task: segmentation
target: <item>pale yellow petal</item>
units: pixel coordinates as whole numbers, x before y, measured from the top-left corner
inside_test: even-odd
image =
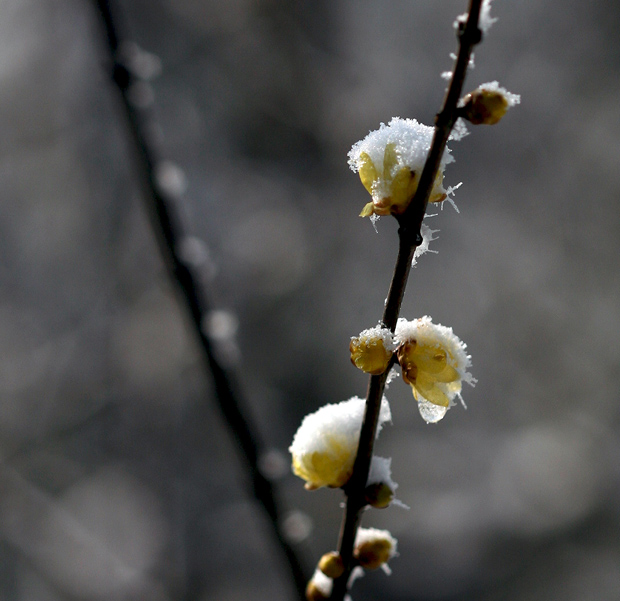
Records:
[[[372,194],[372,186],[378,177],[378,172],[370,157],[366,152],[361,152],[359,159],[359,175],[362,183],[368,192]]]
[[[408,205],[411,199],[409,192],[411,182],[414,177],[414,173],[407,167],[402,167],[392,180],[391,191],[392,206],[402,210],[396,210],[397,213],[403,212]]]
[[[372,215],[375,213],[374,209],[374,205],[372,201],[365,205],[363,209],[359,215],[361,217],[367,217]]]
[[[449,399],[445,393],[437,384],[436,380],[431,377],[423,373],[418,373],[418,377],[416,379],[415,387],[418,393],[428,401],[436,405],[447,407],[450,403]]]
[[[391,173],[393,168],[397,165],[398,161],[398,157],[393,143],[391,143],[386,145],[384,153],[383,170],[383,176],[384,180],[389,181],[391,178]]]

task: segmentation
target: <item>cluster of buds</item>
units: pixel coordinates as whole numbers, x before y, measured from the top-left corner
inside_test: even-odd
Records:
[[[428,422],[438,422],[446,413],[455,397],[460,394],[463,380],[473,385],[475,381],[468,370],[471,364],[465,345],[449,328],[433,323],[428,316],[413,321],[399,320],[394,334],[380,325],[364,331],[350,340],[351,363],[364,372],[377,375],[386,372],[396,360],[400,365],[404,381],[411,387],[422,417]],[[294,437],[290,449],[293,472],[304,480],[306,489],[312,490],[323,487],[337,488],[346,486],[353,473],[366,401],[357,396],[337,404],[328,404],[304,418]],[[353,558],[359,570],[370,570],[382,567],[388,573],[387,561],[396,554],[396,541],[387,531],[359,528],[356,539]],[[376,508],[385,508],[394,502],[397,485],[391,478],[391,459],[373,456],[366,485],[364,498],[367,505]],[[334,578],[341,577],[345,568],[338,552],[329,552],[322,557],[306,591],[307,601],[321,601],[330,597]],[[385,423],[392,419],[388,401],[383,397],[378,421],[377,436]]]
[[[353,552],[353,557],[356,570],[373,570],[381,568],[388,574],[392,573],[387,562],[397,554],[397,541],[388,531],[371,528],[359,528],[356,535]],[[306,589],[306,601],[322,601],[330,598],[333,586],[333,580],[340,577],[344,573],[345,569],[342,558],[338,552],[332,551],[323,555],[318,563],[317,568]],[[352,572],[352,578],[356,578],[357,572]]]
[[[447,327],[433,323],[429,316],[411,321],[399,318],[394,332],[380,324],[351,338],[349,347],[351,362],[359,369],[374,376],[384,374],[398,362],[405,383],[410,386],[421,415],[427,423],[439,422],[461,394],[463,381],[473,386],[476,382],[469,370],[471,362],[464,343]],[[360,216],[375,218],[388,215],[398,216],[404,214],[417,190],[435,130],[412,119],[394,118],[353,146],[348,156],[351,169],[358,174],[372,200],[364,206]],[[305,481],[305,487],[310,490],[322,487],[345,488],[353,473],[365,407],[364,400],[354,397],[338,404],[328,405],[305,417],[290,446],[293,472]],[[496,124],[508,109],[520,102],[519,98],[493,82],[480,86],[460,101],[458,111],[457,133],[449,139],[457,140],[467,133],[462,118],[474,124]],[[388,561],[396,554],[397,542],[388,531],[369,528],[358,528],[353,551],[354,572],[382,567],[389,574]],[[385,508],[394,502],[397,485],[391,478],[391,460],[373,455],[363,499],[368,507]],[[320,601],[330,598],[334,579],[340,578],[348,569],[338,551],[324,554],[306,590],[307,601]],[[449,198],[455,188],[443,189],[444,167],[454,159],[446,146],[428,198],[428,203],[440,203]],[[422,243],[413,258],[426,251],[435,231],[421,224]],[[391,418],[388,402],[383,397],[376,432]],[[492,22],[489,12],[490,0],[485,0],[482,10],[481,27],[485,32]]]
[[[372,131],[362,140],[354,144],[348,156],[350,169],[359,174],[361,182],[373,199],[366,204],[359,216],[373,216],[399,215],[405,212],[417,190],[420,178],[430,147],[434,132],[433,128],[422,124],[414,119],[404,119],[395,117],[386,125],[382,123],[379,129]],[[507,91],[495,81],[483,84],[460,101],[459,116],[474,124],[496,124],[505,114],[508,109],[520,102],[520,97]],[[446,146],[428,199],[428,203],[440,203],[449,197],[450,191],[443,188],[444,168],[454,159]]]
[[[378,327],[364,331],[357,337],[353,337],[350,344],[351,358],[354,365],[363,371],[374,374],[383,373],[391,363],[394,352],[401,368],[404,382],[410,385],[422,416],[428,422],[436,422],[442,418],[453,403],[455,397],[460,396],[463,380],[473,386],[476,381],[468,370],[471,365],[471,359],[466,350],[466,345],[453,333],[452,329],[432,322],[431,317],[426,316],[412,321],[399,318],[394,336],[384,328]]]

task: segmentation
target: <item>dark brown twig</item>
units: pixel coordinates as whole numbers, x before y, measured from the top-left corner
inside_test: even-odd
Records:
[[[214,352],[213,346],[203,327],[210,309],[201,284],[191,268],[178,252],[186,235],[169,202],[161,192],[155,177],[155,162],[144,131],[141,116],[130,100],[129,91],[135,78],[118,59],[120,41],[108,0],[96,0],[105,28],[108,49],[113,69],[113,79],[119,91],[130,137],[135,151],[135,166],[141,182],[143,193],[159,243],[162,256],[172,279],[176,282],[191,319],[193,329],[198,339],[207,370],[211,375],[218,404],[229,427],[241,449],[247,468],[251,475],[254,495],[268,515],[276,541],[286,557],[298,597],[305,600],[306,575],[298,555],[281,531],[280,525],[283,512],[281,504],[277,502],[275,492],[270,481],[263,475],[259,467],[261,448],[256,435],[257,429],[250,422],[242,404],[234,376],[221,365]]]
[[[394,332],[402,303],[415,249],[422,241],[420,230],[430,195],[450,133],[458,116],[457,108],[473,48],[481,41],[482,34],[478,24],[482,0],[470,0],[467,21],[458,31],[459,51],[449,87],[441,111],[436,115],[434,136],[416,193],[405,213],[397,217],[399,224],[399,251],[382,319],[384,325]],[[331,597],[331,601],[343,601],[348,589],[348,581],[354,564],[353,557],[354,542],[365,504],[364,496],[373,450],[378,418],[389,367],[384,374],[370,377],[367,395],[365,412],[353,474],[346,487],[347,502],[340,534],[339,549],[345,568],[343,575],[335,580]]]

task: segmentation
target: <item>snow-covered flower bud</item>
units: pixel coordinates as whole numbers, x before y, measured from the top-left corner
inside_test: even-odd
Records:
[[[393,118],[387,126],[382,123],[379,129],[371,132],[365,138],[354,145],[348,155],[351,169],[359,173],[362,183],[372,197],[372,201],[365,206],[360,216],[403,214],[414,195],[431,145],[434,129],[419,123],[413,119]],[[440,202],[446,199],[446,191],[443,187],[443,173],[445,165],[453,160],[446,147],[428,202]]]
[[[305,417],[295,435],[289,450],[292,456],[292,468],[294,473],[306,481],[306,489],[313,490],[324,486],[336,488],[345,485],[351,476],[359,442],[359,438],[365,407],[365,400],[358,397],[354,397],[349,400],[336,404],[330,404]],[[384,422],[392,420],[389,405],[384,396],[381,406],[377,431],[378,435]]]
[[[520,102],[520,96],[511,93],[499,86],[498,81],[483,84],[475,90],[463,98],[460,113],[463,118],[474,124],[481,124],[492,125],[498,123],[505,114],[509,108]]]
[[[333,582],[331,578],[329,578],[319,570],[317,569],[307,585],[305,593],[307,601],[323,601],[330,598],[333,586]]]
[[[395,348],[391,331],[388,329],[377,325],[376,327],[362,331],[357,337],[352,337],[349,348],[351,355],[351,362],[358,368],[366,373],[374,375],[382,374],[387,368],[390,362]]]
[[[365,500],[368,505],[380,509],[388,507],[394,499],[394,491],[385,483],[375,483],[366,487],[365,492]]]
[[[371,570],[375,569],[384,565],[396,554],[397,548],[397,540],[391,536],[390,531],[371,528],[359,528],[356,536],[354,548],[354,556],[360,566],[366,569]]]
[[[466,352],[466,345],[453,333],[452,329],[438,324],[433,324],[429,315],[413,321],[398,319],[395,336],[398,347],[397,354],[405,382],[410,385],[422,416],[428,422],[436,422],[443,418],[455,397],[460,396],[463,380],[473,386],[477,380],[466,370],[471,366],[471,358]]]
[[[334,579],[340,577],[344,571],[344,564],[341,556],[336,550],[323,555],[319,561],[318,566],[319,570],[328,577]]]
[[[378,457],[373,455],[371,461],[365,494],[365,502],[375,508],[384,508],[390,505],[395,497],[395,492],[399,485],[391,478],[391,458]]]

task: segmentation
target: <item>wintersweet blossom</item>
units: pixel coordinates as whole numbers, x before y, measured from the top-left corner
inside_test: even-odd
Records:
[[[351,477],[359,442],[360,433],[365,407],[365,400],[358,397],[353,397],[347,401],[326,405],[305,417],[295,435],[289,450],[292,456],[292,468],[294,473],[306,481],[306,489],[313,490],[324,486],[336,488],[343,486]],[[384,423],[392,420],[388,400],[384,397],[381,405],[377,430],[378,435]]]
[[[372,201],[366,205],[360,214],[361,217],[376,215],[403,214],[414,195],[431,145],[434,129],[419,123],[413,119],[404,119],[396,117],[391,120],[387,126],[382,122],[379,129],[371,132],[362,140],[354,144],[348,155],[350,167],[354,172],[358,172],[363,185],[372,196]],[[448,195],[443,187],[443,173],[445,165],[453,160],[446,147],[428,202],[442,202]]]
[[[436,422],[443,418],[455,397],[460,396],[463,380],[473,386],[476,381],[468,370],[471,365],[471,358],[466,352],[466,345],[453,333],[452,329],[438,324],[434,324],[428,315],[412,321],[408,321],[402,318],[398,320],[395,336],[398,347],[397,354],[402,370],[404,381],[410,385],[422,416],[428,422]]]
[[[374,375],[382,374],[387,368],[389,364],[395,349],[391,330],[380,326],[362,331],[357,337],[352,337],[349,348],[351,355],[351,362],[362,371]]]
[[[354,547],[354,556],[361,567],[370,570],[382,567],[386,573],[390,573],[387,563],[397,552],[397,540],[391,535],[389,531],[372,528],[359,528],[356,535]]]

